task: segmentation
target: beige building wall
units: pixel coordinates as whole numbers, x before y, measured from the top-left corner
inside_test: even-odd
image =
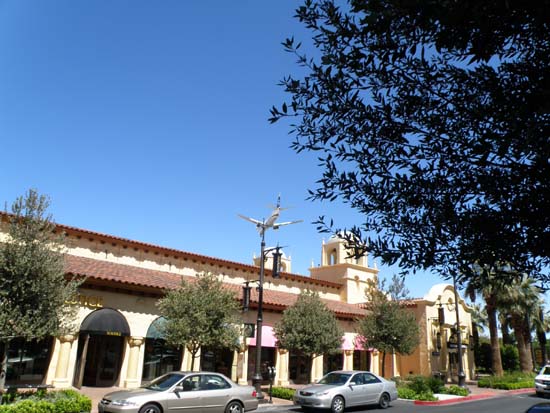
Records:
[[[145,350],[144,343],[148,328],[159,315],[156,305],[158,298],[119,291],[83,288],[73,302],[68,304],[78,307],[74,333],[55,339],[50,363],[45,382],[59,388],[72,386],[75,371],[78,345],[78,330],[84,319],[96,309],[111,308],[120,312],[127,321],[130,329],[130,336],[124,339],[124,349],[118,387],[137,387],[141,380]],[[216,274],[225,282],[241,286],[245,281],[253,282],[258,279],[258,267],[205,257],[117,238],[75,229],[68,232],[67,249],[68,254],[115,263],[190,276],[206,270]],[[447,345],[451,329],[456,322],[456,314],[454,306],[454,290],[450,284],[437,284],[422,300],[413,300],[409,309],[414,312],[421,330],[421,343],[411,356],[386,355],[386,377],[413,374],[431,375],[435,372],[443,372],[450,381],[452,374],[448,370],[450,350]],[[321,265],[311,269],[311,278],[285,273],[281,278],[273,279],[267,270],[263,289],[296,294],[306,288],[319,292],[321,298],[340,301],[351,304],[359,304],[365,301],[364,290],[370,280],[376,280],[379,271],[373,263],[369,266],[368,257],[350,258],[343,241],[337,238],[332,238],[322,246]],[[253,357],[248,350],[249,339],[244,341],[234,360],[230,375],[240,383],[246,382],[248,360]],[[283,350],[276,350],[277,384],[289,385],[289,354]],[[469,310],[464,301],[460,300],[460,328],[466,338],[471,331],[471,319]],[[347,339],[352,344],[356,335],[354,321],[350,319],[339,321]],[[473,377],[474,367],[471,351],[464,351],[464,370],[468,379]],[[265,310],[263,324],[273,326],[280,320],[281,312]],[[371,369],[374,373],[381,374],[381,354],[375,348],[371,355]],[[353,347],[343,349],[343,368],[353,369]],[[323,370],[323,356],[317,358],[312,368],[312,376],[316,379],[321,377]],[[256,323],[256,311],[252,310],[242,314],[243,322]],[[189,353],[185,350],[182,360],[182,369],[189,369],[191,364]],[[438,331],[441,335],[442,348],[438,351],[436,338]],[[439,308],[443,308],[445,322],[439,323]],[[290,257],[285,258],[286,269],[290,270]]]

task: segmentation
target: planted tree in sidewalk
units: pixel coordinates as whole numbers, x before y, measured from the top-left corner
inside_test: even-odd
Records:
[[[406,309],[407,302],[406,298],[407,292],[402,279],[394,275],[391,285],[385,291],[385,280],[380,282],[370,281],[365,291],[367,315],[357,321],[357,330],[358,336],[356,340],[364,347],[370,347],[375,348],[382,353],[382,376],[385,376],[385,363],[387,354],[411,354],[419,344],[419,329],[414,314]]]
[[[192,358],[191,367],[194,371],[194,364],[201,347],[218,348],[236,348],[238,344],[241,323],[238,317],[240,307],[235,293],[225,287],[218,277],[208,272],[197,273],[195,279],[187,280],[183,278],[178,289],[167,291],[165,297],[158,301],[158,308],[166,320],[162,327],[167,342],[173,345],[187,348]]]
[[[67,279],[64,271],[62,235],[55,233],[55,224],[47,211],[49,204],[48,198],[34,190],[30,190],[23,196],[18,198],[11,207],[11,214],[6,211],[0,224],[6,227],[6,237],[0,240],[0,358],[1,362],[0,383],[0,392],[4,389],[6,377],[7,361],[7,352],[11,340],[16,337],[21,337],[27,340],[38,340],[50,336],[66,333],[71,327],[69,320],[73,320],[75,308],[65,304],[75,295],[82,280]]]
[[[305,357],[308,374],[308,381],[311,381],[311,369],[314,359],[320,356],[338,352],[341,348],[343,332],[339,325],[335,315],[321,300],[317,292],[305,291],[301,292],[296,302],[284,311],[280,321],[274,325],[274,331],[278,347],[299,353]]]

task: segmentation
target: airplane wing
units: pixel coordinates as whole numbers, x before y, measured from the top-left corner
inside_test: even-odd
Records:
[[[275,230],[279,228],[281,226],[289,225],[291,224],[300,223],[304,221],[302,220],[295,220],[297,221],[292,221],[286,222],[276,223],[273,225],[273,229]]]
[[[263,223],[263,222],[246,216],[239,214],[238,215],[239,217],[243,219],[248,221],[257,225],[262,225]]]

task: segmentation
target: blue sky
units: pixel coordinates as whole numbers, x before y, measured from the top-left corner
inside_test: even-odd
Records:
[[[312,154],[295,154],[289,147],[292,141],[287,124],[269,125],[269,108],[284,101],[284,90],[276,84],[286,75],[299,71],[294,58],[283,50],[281,43],[288,36],[307,42],[309,35],[292,15],[299,2],[290,0],[252,1],[164,0],[160,2],[133,0],[56,1],[0,0],[0,202],[9,204],[31,187],[51,197],[51,212],[58,223],[249,264],[261,241],[253,225],[237,217],[237,213],[265,219],[280,192],[283,204],[294,207],[282,213],[281,220],[304,219],[303,223],[266,233],[266,245],[281,244],[292,258],[292,272],[307,275],[312,261],[319,264],[323,237],[311,223],[320,215],[332,217],[340,227],[358,222],[360,217],[340,203],[314,203],[307,200],[307,189],[313,187],[321,172]],[[433,283],[442,282],[437,276],[422,274],[409,277],[406,284],[414,298],[425,295]],[[381,274],[390,277],[394,271],[383,267]]]

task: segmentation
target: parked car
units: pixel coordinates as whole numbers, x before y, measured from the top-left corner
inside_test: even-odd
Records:
[[[549,413],[550,411],[550,403],[544,402],[546,403],[542,403],[536,404],[532,406],[526,410],[526,413]]]
[[[541,368],[539,374],[535,378],[535,389],[537,396],[542,396],[546,394],[550,394],[550,365],[546,365]]]
[[[398,396],[395,383],[367,371],[333,371],[321,378],[317,383],[299,390],[294,395],[294,404],[300,406],[303,410],[324,409],[329,409],[334,413],[342,413],[346,407],[374,404],[378,404],[381,408],[385,408],[389,407],[391,401],[396,400]]]
[[[257,395],[254,387],[238,385],[222,374],[211,372],[171,372],[157,378],[144,387],[107,393],[98,404],[98,413],[166,413],[176,411],[184,411],[188,413],[210,412],[241,413],[257,409],[258,405]]]

